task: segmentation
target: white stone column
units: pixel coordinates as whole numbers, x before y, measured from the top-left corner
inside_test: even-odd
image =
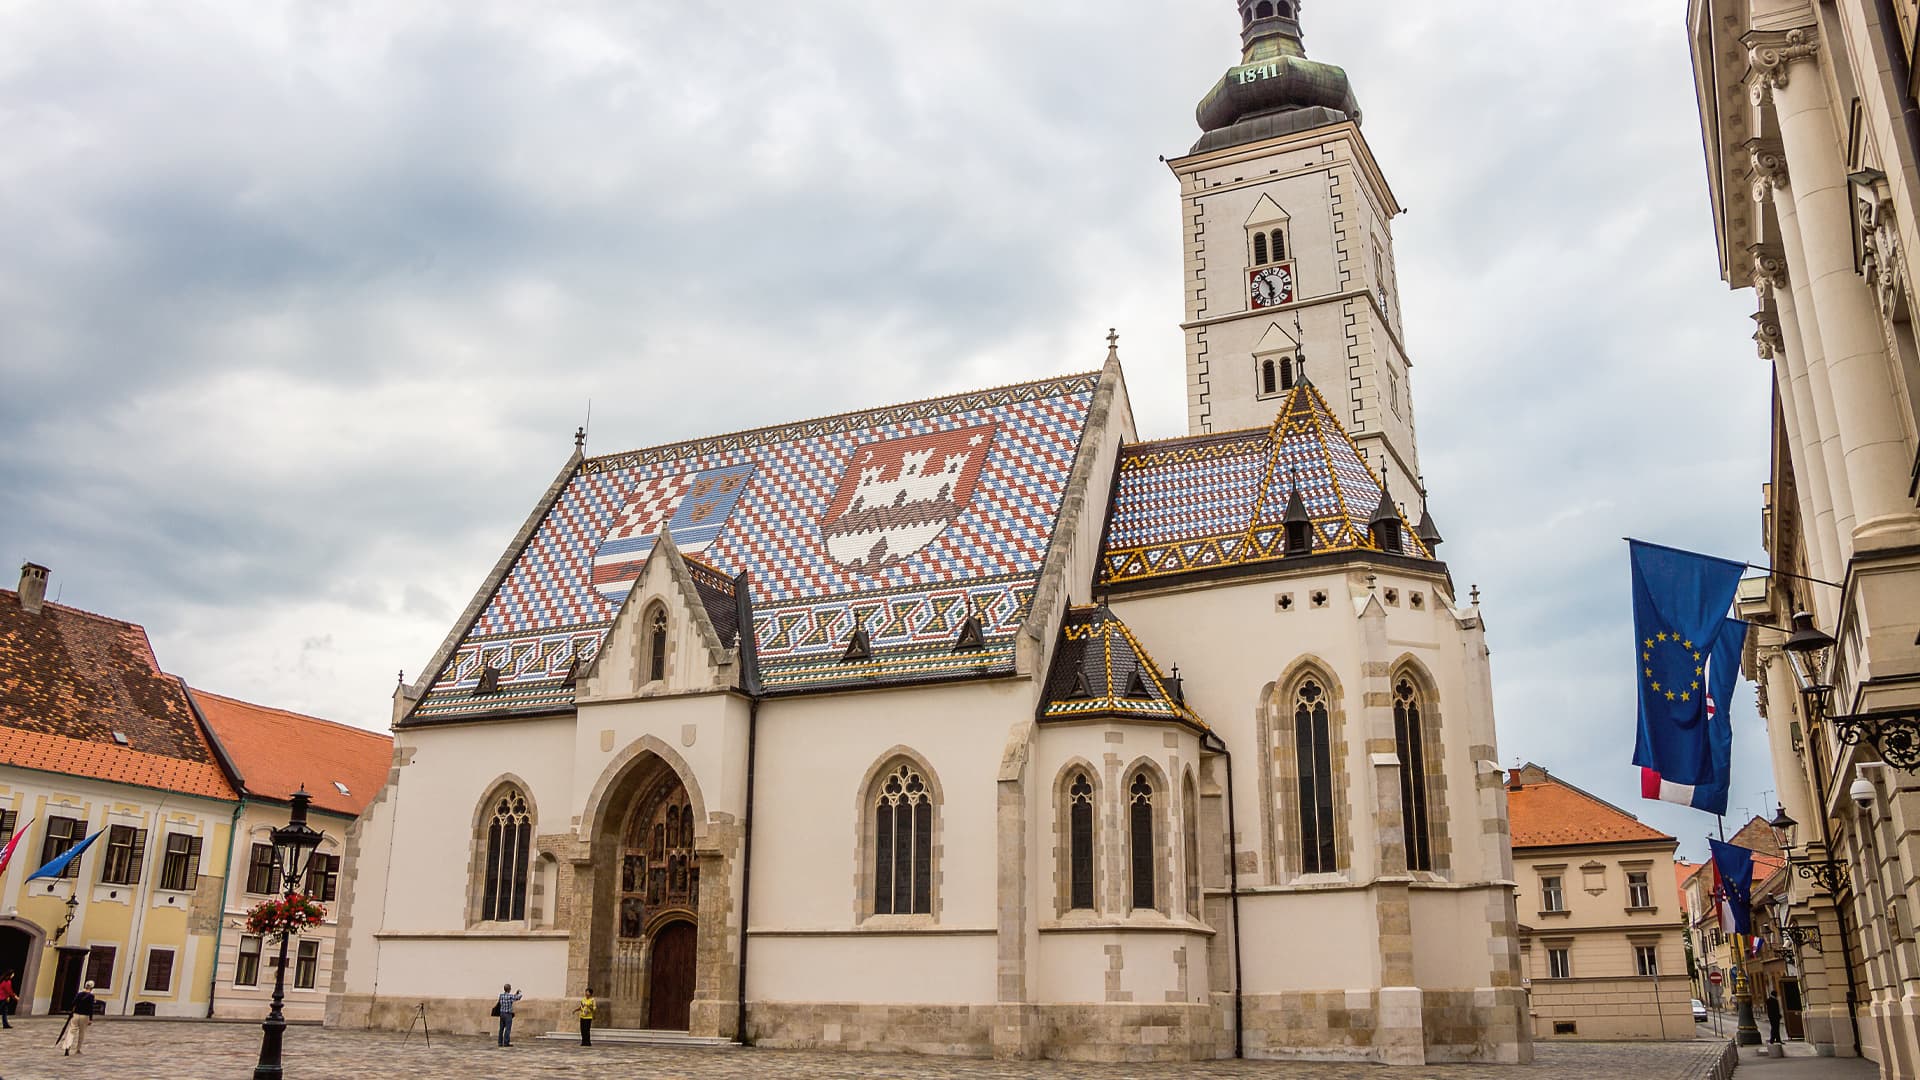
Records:
[[[1780,232],[1790,296],[1800,330],[1801,354],[1788,354],[1797,384],[1796,401],[1805,401],[1807,457],[1810,470],[1815,470],[1816,529],[1828,570],[1836,572],[1828,580],[1839,580],[1852,553],[1853,507],[1834,408],[1819,313],[1811,287],[1798,216],[1783,151],[1755,145],[1753,159],[1757,178],[1771,190]]]
[[[1796,384],[1793,371],[1805,372],[1804,358],[1797,365],[1791,357],[1802,349],[1796,309],[1790,292],[1756,276],[1756,289],[1774,305],[1755,316],[1759,326],[1756,336],[1762,357],[1773,361],[1789,465],[1792,471],[1798,530],[1810,576],[1838,581],[1837,573],[1844,573],[1834,529],[1824,461],[1818,457],[1818,434],[1812,430],[1814,414],[1804,377]],[[1808,598],[1808,606],[1821,626],[1833,626],[1834,602],[1829,590],[1816,587],[1796,590]],[[1782,264],[1782,284],[1787,278]],[[1775,498],[1780,498],[1776,479]],[[1782,553],[1772,553],[1777,561]]]
[[[1897,408],[1877,307],[1868,287],[1856,272],[1853,232],[1853,198],[1843,169],[1835,128],[1814,60],[1818,48],[1811,32],[1796,29],[1779,42],[1757,45],[1751,54],[1760,79],[1755,91],[1772,93],[1786,156],[1813,305],[1816,309],[1854,516],[1853,546],[1882,547],[1920,539],[1920,519],[1905,494],[1912,457]]]

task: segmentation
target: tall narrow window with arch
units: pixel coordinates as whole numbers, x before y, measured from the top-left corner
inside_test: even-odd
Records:
[[[1410,677],[1403,675],[1395,681],[1393,693],[1396,745],[1400,763],[1403,828],[1408,870],[1430,871],[1434,868],[1432,847],[1428,781],[1425,757],[1425,734],[1422,728],[1422,702],[1420,692]]]
[[[662,681],[666,676],[668,621],[664,606],[655,606],[647,620],[648,652],[647,681]]]
[[[1186,911],[1191,919],[1201,919],[1201,891],[1199,837],[1196,791],[1192,773],[1183,776],[1181,809],[1183,825],[1183,858]]]
[[[1329,710],[1325,691],[1316,679],[1309,677],[1298,683],[1292,700],[1299,801],[1301,873],[1329,873],[1337,871]]]
[[[486,831],[486,855],[480,918],[485,921],[516,921],[525,919],[528,875],[532,838],[532,820],[526,796],[516,788],[506,788],[496,796]]]
[[[1128,789],[1129,831],[1132,888],[1131,892],[1132,908],[1149,909],[1156,907],[1156,891],[1154,845],[1154,787],[1148,774],[1143,771],[1135,774]]]
[[[876,797],[874,833],[874,914],[931,914],[931,865],[934,809],[932,794],[922,774],[911,764],[903,763],[886,774]]]
[[[1094,813],[1094,790],[1086,772],[1077,772],[1070,784],[1067,793],[1069,828],[1069,909],[1092,909],[1094,905],[1094,876],[1095,860],[1093,831]]]

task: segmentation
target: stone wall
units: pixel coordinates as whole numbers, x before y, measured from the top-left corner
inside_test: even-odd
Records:
[[[497,1020],[489,1014],[498,997],[435,997],[411,999],[351,994],[331,998],[326,1026],[350,1030],[374,1029],[405,1032],[414,1027],[422,1005],[432,1034],[464,1035],[491,1034],[497,1030]],[[538,999],[528,997],[516,1004],[514,1034],[515,1039],[531,1038],[551,1031],[578,1030],[575,999]]]

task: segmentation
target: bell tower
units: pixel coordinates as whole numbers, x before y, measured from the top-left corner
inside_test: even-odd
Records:
[[[1306,57],[1298,0],[1237,0],[1243,56],[1202,99],[1196,116],[1203,133],[1187,154],[1168,163],[1180,183],[1185,257],[1185,322],[1189,433],[1268,426],[1293,382],[1306,377],[1322,392],[1367,458],[1395,492],[1419,492],[1415,428],[1393,262],[1391,221],[1401,211],[1360,131],[1361,111],[1344,70]]]

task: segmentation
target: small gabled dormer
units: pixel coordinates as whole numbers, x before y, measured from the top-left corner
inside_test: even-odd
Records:
[[[577,701],[582,703],[633,698],[648,698],[742,688],[738,635],[741,629],[739,583],[694,557],[682,555],[669,536],[661,536],[625,598],[598,656],[578,674]]]

